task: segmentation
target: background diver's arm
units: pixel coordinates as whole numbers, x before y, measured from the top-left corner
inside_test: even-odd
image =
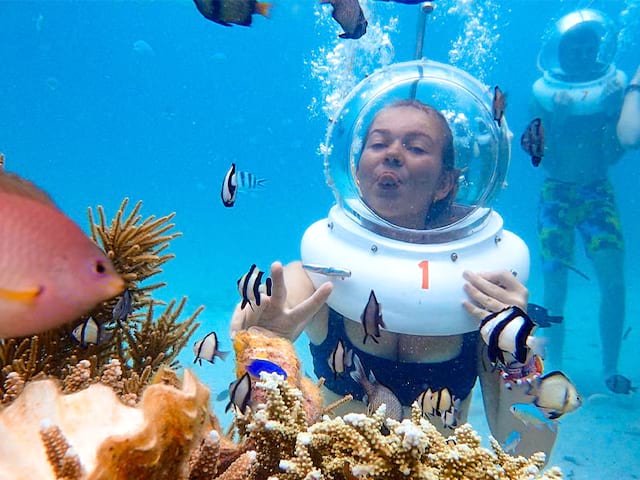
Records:
[[[626,92],[617,125],[617,136],[622,146],[627,149],[636,148],[640,148],[640,91],[632,88]],[[630,83],[630,85],[640,85],[640,65]]]
[[[285,267],[279,262],[274,262],[271,267],[272,293],[270,297],[263,295],[260,307],[253,304],[253,309],[246,306],[242,310],[238,304],[232,316],[230,328],[230,334],[233,339],[237,331],[254,327],[263,328],[279,336],[295,341],[323,307],[332,290],[332,284],[328,282],[324,283],[316,290],[313,284],[299,262],[293,262]]]

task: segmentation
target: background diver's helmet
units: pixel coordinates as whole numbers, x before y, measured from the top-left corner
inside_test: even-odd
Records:
[[[326,140],[325,171],[328,183],[333,190],[338,205],[354,220],[365,228],[383,236],[415,243],[439,243],[462,238],[480,229],[489,215],[491,202],[503,184],[510,159],[510,133],[504,119],[500,128],[493,117],[492,106],[493,90],[463,71],[451,66],[427,60],[417,60],[392,65],[376,72],[361,82],[346,99],[340,111],[329,127]],[[428,230],[413,230],[395,225],[381,218],[366,205],[356,182],[356,172],[367,129],[376,114],[382,107],[402,99],[416,99],[439,110],[447,118],[453,134],[456,154],[455,166],[459,173],[459,189],[454,202],[459,213],[452,223]]]
[[[582,9],[571,12],[559,19],[546,34],[546,39],[538,57],[538,68],[556,79],[579,82],[594,80],[606,74],[611,67],[617,46],[616,37],[617,33],[613,22],[605,13],[592,9]]]

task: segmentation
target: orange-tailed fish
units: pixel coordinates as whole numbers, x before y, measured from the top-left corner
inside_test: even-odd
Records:
[[[545,133],[543,124],[541,118],[535,118],[529,123],[521,137],[521,147],[531,158],[533,166],[536,167],[540,164],[545,151]]]
[[[320,0],[320,4],[331,4],[333,7],[332,16],[342,28],[345,32],[338,36],[345,39],[357,39],[363,36],[366,32],[368,23],[361,8],[358,0]]]
[[[81,229],[56,207],[48,195],[29,182],[15,175],[0,172],[0,338],[30,335],[54,328],[80,318],[98,304],[119,294],[124,289],[124,281],[117,273],[106,255]]]
[[[493,117],[499,127],[501,126],[502,119],[504,115],[506,107],[506,96],[499,87],[500,86],[495,86],[494,90],[494,94],[492,103],[492,107]]]
[[[197,8],[204,17],[216,23],[226,26],[231,26],[235,24],[243,26],[250,26],[252,22],[252,15],[259,14],[268,17],[272,4],[255,0],[194,0]]]

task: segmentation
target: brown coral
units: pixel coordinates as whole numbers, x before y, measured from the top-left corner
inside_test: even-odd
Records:
[[[81,346],[71,336],[74,327],[86,319],[82,318],[67,326],[29,337],[0,340],[0,396],[5,404],[13,401],[19,392],[20,384],[43,375],[64,379],[71,376],[65,383],[65,390],[70,392],[96,382],[112,359],[116,358],[120,361],[121,377],[121,394],[131,401],[137,399],[148,380],[163,365],[174,365],[178,353],[186,344],[197,327],[196,318],[203,307],[199,308],[184,321],[180,321],[187,300],[171,301],[157,317],[158,303],[151,298],[151,292],[165,284],[161,282],[146,286],[140,283],[160,273],[162,265],[174,256],[165,252],[170,241],[181,234],[171,231],[174,227],[172,214],[159,218],[152,216],[143,220],[140,214],[142,203],[138,201],[129,215],[125,214],[128,202],[125,198],[111,223],[107,222],[103,207],[97,207],[98,218],[95,222],[93,212],[89,210],[92,237],[107,253],[126,282],[132,296],[133,311],[121,326],[114,322],[113,310],[118,298],[103,303],[87,315],[110,331],[111,339],[97,345]],[[84,371],[90,376],[80,381],[74,369],[79,362],[89,362]]]

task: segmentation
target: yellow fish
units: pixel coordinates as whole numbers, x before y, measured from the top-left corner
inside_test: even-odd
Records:
[[[535,396],[533,403],[549,419],[557,419],[566,413],[574,411],[582,405],[582,400],[575,386],[565,374],[559,371],[553,371],[541,377],[531,384],[528,394]]]
[[[78,319],[100,303],[119,294],[124,289],[124,283],[103,251],[74,223],[57,208],[47,194],[29,182],[15,175],[0,172],[0,338],[32,335]]]

